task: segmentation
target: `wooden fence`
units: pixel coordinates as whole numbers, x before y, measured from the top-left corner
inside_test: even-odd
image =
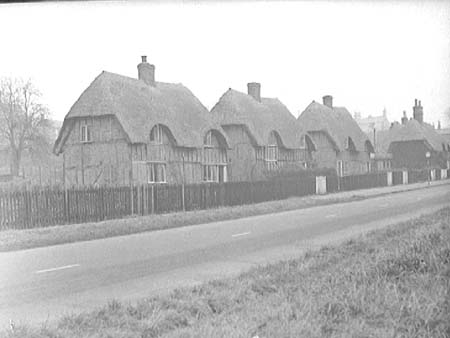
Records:
[[[156,213],[164,213],[206,209],[224,206],[231,206],[256,203],[267,201],[284,199],[293,196],[303,196],[315,194],[315,176],[307,176],[300,179],[292,178],[253,182],[236,182],[183,185],[148,185],[116,187],[92,187],[63,189],[59,187],[33,189],[14,191],[0,191],[0,229],[23,229],[63,224],[80,223],[120,218],[132,215],[146,215]],[[383,172],[337,178],[336,176],[327,176],[327,192],[333,192],[339,190],[349,190],[387,186],[387,173]],[[427,180],[427,171],[409,171],[409,183]],[[402,184],[402,172],[393,172],[393,184]]]
[[[145,215],[155,213],[166,213],[187,210],[185,211],[255,203],[283,199],[293,196],[302,196],[314,194],[315,190],[315,177],[310,177],[300,181],[295,179],[257,182],[236,182],[183,185],[147,185],[119,187],[97,187],[75,188],[65,190],[57,187],[42,189],[0,192],[0,229],[23,229],[61,224],[79,223],[126,217],[130,215]]]

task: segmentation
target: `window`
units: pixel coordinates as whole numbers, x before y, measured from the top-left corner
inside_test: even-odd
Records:
[[[303,134],[300,138],[300,148],[303,149],[306,147],[306,136],[304,135]]]
[[[147,179],[148,183],[166,183],[166,165],[163,163],[148,163],[147,166]]]
[[[83,124],[82,126],[81,124],[80,138],[81,142],[86,143],[91,141],[91,138],[89,126],[85,124]]]
[[[161,125],[157,125],[153,127],[150,133],[150,141],[156,144],[162,144],[163,142],[163,136],[162,127]]]
[[[212,141],[212,131],[208,131],[206,135],[205,134],[204,142],[204,146],[207,147],[211,147],[213,146]]]
[[[371,164],[372,163],[368,162],[366,164],[366,171],[369,172],[371,171]]]
[[[226,165],[204,165],[203,168],[203,181],[208,182],[226,182],[227,180],[227,176]]]
[[[218,166],[214,165],[204,165],[203,168],[203,180],[206,182],[218,182]]]
[[[266,147],[266,161],[277,161],[278,155],[278,147],[275,145],[270,145]]]

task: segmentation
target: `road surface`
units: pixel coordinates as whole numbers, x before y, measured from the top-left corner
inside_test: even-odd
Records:
[[[88,310],[103,304],[112,299],[127,301],[169,291],[176,287],[193,285],[216,278],[235,275],[255,265],[298,256],[307,249],[320,245],[345,239],[355,235],[414,217],[450,204],[450,185],[442,185],[425,189],[399,193],[353,202],[323,206],[240,219],[85,242],[74,243],[14,252],[0,253],[0,329],[7,327],[10,318],[17,322],[36,322],[54,319],[62,315]]]

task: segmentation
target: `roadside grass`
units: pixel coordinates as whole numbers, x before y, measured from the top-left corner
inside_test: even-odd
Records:
[[[19,250],[53,245],[98,239],[179,227],[235,219],[278,212],[352,201],[364,199],[364,197],[348,194],[344,197],[320,196],[295,197],[284,200],[266,202],[255,204],[194,211],[131,217],[106,221],[77,224],[71,224],[38,228],[18,230],[8,230],[0,231],[0,252]]]
[[[343,337],[450,337],[450,208],[446,207],[435,213],[408,221],[349,240],[341,245],[308,252],[301,258],[253,269],[235,278],[212,281],[197,287],[180,289],[168,295],[144,299],[135,304],[125,304],[112,300],[106,305],[94,311],[64,317],[53,324],[48,323],[39,327],[21,326],[12,331],[3,332],[4,337],[146,337],[185,337]]]

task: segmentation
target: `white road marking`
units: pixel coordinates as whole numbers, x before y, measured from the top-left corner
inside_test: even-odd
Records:
[[[245,232],[243,233],[233,234],[232,237],[236,237],[243,236],[250,234],[250,232]]]
[[[325,218],[334,218],[338,216],[335,214],[329,214],[331,215],[326,215]]]
[[[80,264],[71,264],[73,265],[68,265],[54,268],[39,270],[35,272],[37,274],[49,272],[56,271],[60,270],[67,269],[80,266]]]

